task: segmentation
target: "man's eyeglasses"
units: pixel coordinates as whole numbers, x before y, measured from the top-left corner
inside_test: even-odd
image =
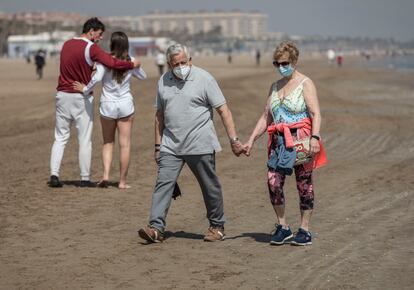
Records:
[[[276,67],[283,66],[287,66],[291,63],[290,62],[286,61],[285,62],[281,62],[273,61],[273,65]]]

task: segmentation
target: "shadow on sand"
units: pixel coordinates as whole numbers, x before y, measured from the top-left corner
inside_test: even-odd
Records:
[[[270,234],[266,233],[242,233],[242,234],[234,236],[226,236],[225,240],[232,240],[240,238],[251,238],[255,240],[256,242],[265,243],[269,243],[270,239]],[[200,234],[190,233],[182,231],[172,232],[167,232],[169,231],[165,232],[165,237],[168,238],[172,237],[177,238],[191,239],[198,240],[203,240],[204,236],[204,235]]]
[[[165,234],[165,236],[167,239],[172,237],[177,238],[190,239],[199,240],[203,240],[204,236],[203,234],[190,233],[183,231],[172,232],[166,231]]]
[[[105,182],[105,186],[100,186],[100,183],[98,182],[93,182],[91,181],[89,186],[85,186],[87,187],[98,188],[104,188],[113,187],[118,188],[119,182],[111,181],[107,181]],[[79,180],[61,180],[61,182],[63,185],[64,186],[81,187],[80,185],[81,181]],[[47,181],[47,185],[49,185],[49,181]]]
[[[264,233],[242,233],[241,235],[231,236],[232,237],[227,236],[225,240],[232,240],[240,238],[249,238],[253,239],[257,242],[262,243],[269,243],[270,239],[270,234]],[[174,232],[166,231],[164,234],[166,241],[170,238],[178,238],[187,239],[198,240],[202,240],[204,239],[204,235],[200,234],[185,232],[186,231],[180,231]],[[141,244],[144,245],[153,244],[142,240]]]
[[[243,234],[231,237],[226,237],[226,240],[229,240],[241,238],[246,238],[246,237],[254,239],[256,242],[265,243],[269,243],[270,239],[270,234],[266,233],[241,233]]]

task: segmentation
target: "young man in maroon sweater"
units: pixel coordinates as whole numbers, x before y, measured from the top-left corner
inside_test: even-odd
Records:
[[[56,115],[55,138],[51,153],[51,158],[50,162],[51,174],[49,185],[51,187],[62,187],[63,183],[59,179],[60,167],[64,152],[65,146],[69,140],[71,123],[74,123],[77,130],[79,149],[79,163],[81,180],[80,187],[90,187],[95,185],[90,182],[90,170],[92,145],[91,138],[94,114],[93,110],[94,106],[93,95],[85,96],[72,88],[75,81],[83,83],[88,83],[91,79],[94,62],[98,62],[110,68],[128,70],[140,66],[139,60],[129,61],[122,61],[115,58],[101,49],[97,44],[103,37],[102,35],[105,30],[104,24],[96,18],[91,18],[85,22],[81,35],[65,42],[62,48],[60,58],[60,72],[57,89],[56,102]]]

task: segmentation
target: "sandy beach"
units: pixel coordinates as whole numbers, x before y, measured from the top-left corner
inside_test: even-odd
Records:
[[[28,64],[23,61],[0,59],[0,177],[0,289],[412,289],[414,282],[414,181],[413,177],[414,167],[414,73],[364,68],[357,59],[345,61],[344,67],[328,66],[326,59],[300,60],[300,70],[313,79],[318,90],[323,120],[322,133],[329,159],[329,165],[314,172],[315,196],[315,209],[310,228],[314,236],[313,245],[308,247],[270,246],[269,241],[276,219],[268,197],[266,181],[266,135],[258,142],[250,157],[235,157],[230,150],[224,128],[215,113],[216,128],[224,150],[217,155],[217,169],[224,191],[227,241],[206,244],[202,239],[208,227],[202,196],[197,182],[186,166],[178,180],[184,196],[172,203],[167,222],[167,238],[166,243],[147,245],[137,236],[137,230],[147,222],[157,167],[153,159],[153,133],[155,88],[158,78],[153,59],[143,59],[143,65],[150,78],[144,81],[134,81],[132,86],[136,109],[131,160],[128,181],[133,188],[121,191],[114,187],[106,189],[77,187],[79,176],[76,134],[74,129],[62,163],[61,178],[65,183],[64,188],[48,188],[50,152],[54,136],[54,102],[58,73],[58,62],[48,60],[43,80],[36,80],[34,63]],[[232,64],[227,64],[224,57],[194,58],[193,62],[211,72],[217,79],[232,111],[241,140],[246,141],[265,105],[269,85],[279,77],[264,55],[261,67],[256,67],[253,58],[234,56]],[[99,181],[102,172],[101,155],[102,137],[98,114],[99,88],[95,92],[95,123],[93,137],[92,180]],[[288,178],[285,187],[288,220],[295,232],[299,225],[298,197],[293,176]],[[118,153],[116,149],[110,181],[116,182],[118,175]]]

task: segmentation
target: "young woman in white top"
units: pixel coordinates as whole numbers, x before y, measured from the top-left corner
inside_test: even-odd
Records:
[[[89,83],[87,85],[77,82],[73,83],[75,89],[82,92],[86,95],[90,94],[93,88],[98,82],[102,81],[102,91],[100,99],[100,117],[104,142],[102,152],[103,164],[104,170],[102,179],[98,184],[99,187],[107,187],[109,178],[110,168],[112,161],[115,135],[117,128],[120,150],[120,176],[118,188],[123,189],[130,188],[126,183],[126,178],[130,161],[131,135],[134,111],[134,106],[133,97],[130,91],[130,82],[132,76],[142,80],[146,78],[146,74],[141,67],[126,71],[108,69],[100,63],[96,63],[96,72]],[[128,36],[122,32],[114,32],[111,36],[110,46],[111,54],[115,57],[122,60],[131,60],[128,54],[129,48]]]

